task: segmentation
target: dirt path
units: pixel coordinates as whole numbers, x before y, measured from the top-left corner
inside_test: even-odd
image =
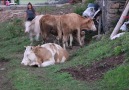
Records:
[[[5,11],[1,11],[0,14],[0,22],[4,22],[10,20],[14,18],[23,18],[24,14],[25,14],[24,10],[7,10]]]

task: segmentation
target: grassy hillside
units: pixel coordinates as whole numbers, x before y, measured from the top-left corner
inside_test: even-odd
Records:
[[[29,67],[20,65],[20,63],[23,57],[24,50],[24,46],[26,46],[30,44],[30,42],[26,35],[25,37],[24,32],[23,33],[24,28],[22,25],[22,20],[16,19],[11,21],[3,23],[0,24],[0,63],[4,60],[9,60],[6,67],[8,72],[7,72],[5,77],[9,79],[10,80],[13,87],[13,89],[11,90],[128,90],[129,88],[129,72],[128,74],[129,68],[129,33],[113,41],[109,40],[109,36],[103,36],[103,38],[99,41],[93,41],[88,45],[78,50],[74,53],[73,54],[68,61],[62,64],[59,64],[44,68]],[[61,69],[70,68],[68,67],[86,66],[90,66],[93,62],[100,61],[113,56],[117,56],[121,55],[123,53],[125,61],[120,65],[118,65],[104,74],[102,78],[92,82],[82,81],[83,80],[78,80],[72,77],[72,75],[66,72],[60,72]]]

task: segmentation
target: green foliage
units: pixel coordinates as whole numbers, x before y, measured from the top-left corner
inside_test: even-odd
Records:
[[[14,19],[8,22],[5,22],[0,24],[0,41],[1,39],[0,46],[1,50],[0,51],[0,58],[8,58],[6,57],[10,58],[13,54],[14,53],[23,51],[25,45],[28,45],[30,43],[26,36],[25,36],[23,31],[23,27],[22,24],[23,26],[23,21],[20,19]]]
[[[74,13],[76,13],[80,15],[82,15],[82,14],[85,10],[87,7],[88,3],[94,3],[95,0],[86,0],[86,3],[83,5],[77,5],[75,9],[74,8]]]
[[[96,1],[94,0],[86,0],[86,3],[94,3]]]
[[[23,35],[24,34],[23,30],[24,32],[23,28],[22,24],[23,26],[23,21],[19,19],[15,19],[8,22],[2,23],[0,25],[1,29],[0,27],[1,32],[0,35],[0,40],[3,40],[15,38]]]
[[[70,57],[69,61],[66,62],[62,64],[58,64],[44,68],[39,68],[27,67],[20,65],[20,63],[23,57],[24,50],[24,46],[28,45],[30,44],[29,40],[24,34],[22,30],[23,29],[22,22],[21,20],[15,19],[10,22],[2,23],[0,25],[0,41],[1,39],[0,46],[1,50],[0,51],[0,60],[9,60],[9,66],[8,64],[9,71],[7,72],[8,78],[10,78],[12,82],[10,82],[14,85],[14,89],[21,90],[70,90],[125,90],[129,88],[129,77],[128,79],[129,73],[128,74],[129,68],[129,62],[128,64],[129,58],[129,33],[128,33],[121,37],[116,39],[117,40],[111,40],[110,41],[109,36],[103,36],[101,40],[99,41],[95,41],[83,47],[78,50]],[[68,73],[62,72],[58,72],[62,69],[70,67],[74,67],[80,65],[87,66],[91,65],[92,62],[99,61],[105,58],[110,57],[114,55],[119,55],[121,52],[125,54],[125,63],[111,70],[104,74],[103,79],[92,83],[85,82],[76,80]],[[20,28],[21,32],[16,30]]]
[[[77,7],[74,9],[74,13],[76,13],[80,15],[82,15],[83,11],[87,8],[86,7],[82,5],[83,6]]]
[[[17,90],[31,90],[29,89],[34,90],[42,90],[43,86],[42,88],[42,84],[39,83],[43,83],[35,78],[37,77],[33,77],[35,76],[30,74],[32,73],[28,73],[28,71],[24,69],[16,68],[18,69],[14,69],[12,73],[11,71],[10,75],[12,75],[7,77],[12,78],[12,82],[13,81],[15,86],[13,87]]]
[[[105,83],[103,88],[105,89],[103,90],[127,90],[129,88],[128,84],[129,86],[129,77],[128,79],[129,75],[129,72],[128,74],[129,69],[129,65],[128,64],[124,64],[120,66],[115,69],[110,71],[105,74],[104,79],[102,83]]]
[[[122,53],[122,47],[120,46],[118,46],[114,48],[114,54],[116,55],[120,55],[118,54]]]

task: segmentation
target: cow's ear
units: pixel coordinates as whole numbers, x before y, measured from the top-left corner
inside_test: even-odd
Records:
[[[93,19],[90,18],[87,18],[86,22],[88,23],[89,22]]]
[[[35,49],[34,48],[34,46],[31,46],[31,50]]]

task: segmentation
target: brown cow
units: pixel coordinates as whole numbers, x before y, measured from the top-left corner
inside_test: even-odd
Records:
[[[97,30],[95,26],[94,21],[90,18],[85,18],[79,15],[74,13],[69,13],[71,14],[66,14],[61,16],[60,19],[61,24],[60,22],[61,29],[63,33],[63,46],[65,49],[65,46],[68,40],[69,34],[72,34],[73,31],[77,30],[77,35],[78,41],[81,47],[82,45],[82,44],[80,36],[81,30],[91,30],[96,31]]]
[[[47,38],[47,35],[48,37],[50,33],[56,35],[58,35],[58,33],[62,34],[61,30],[60,29],[60,15],[45,15],[40,19],[40,23],[41,33],[44,41],[46,42]],[[61,35],[60,34],[60,36],[61,36]]]
[[[77,31],[77,38],[80,45],[81,46],[82,46],[81,37],[80,39],[80,34],[81,30],[85,29],[86,30],[91,30],[96,31],[96,28],[92,19],[90,18],[85,18],[79,15],[74,13],[69,13],[71,14],[59,15],[47,15],[43,16],[40,20],[40,24],[42,35],[44,40],[46,40],[48,34],[52,32],[56,32],[58,34],[58,38],[60,41],[63,37],[63,48],[65,48],[65,46],[68,41],[69,36],[73,37],[72,36],[72,32],[74,31]],[[71,43],[71,40],[70,41]]]

